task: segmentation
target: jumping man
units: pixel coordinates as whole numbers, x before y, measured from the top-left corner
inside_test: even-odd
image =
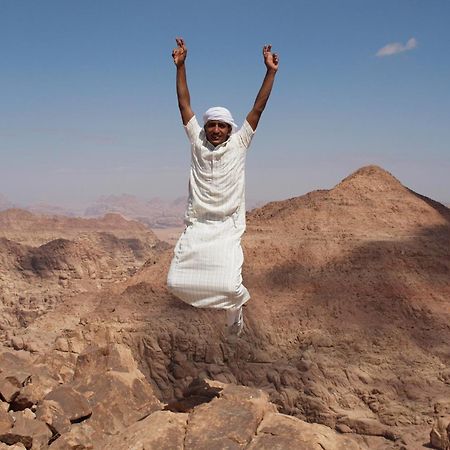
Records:
[[[278,66],[278,55],[271,52],[271,45],[263,46],[263,52],[266,74],[253,106],[241,128],[237,127],[230,112],[224,107],[212,107],[203,114],[203,127],[200,126],[191,108],[185,65],[187,50],[183,38],[176,38],[177,45],[172,54],[176,69],[176,83],[178,102],[183,124],[191,146],[191,161],[188,204],[185,216],[186,228],[175,246],[173,259],[168,274],[168,286],[171,292],[182,300],[196,307],[223,309],[227,310],[227,323],[230,333],[239,335],[243,328],[242,305],[250,299],[249,292],[242,283],[243,254],[241,244],[241,238],[245,230],[245,158],[252,139],[271,92]]]

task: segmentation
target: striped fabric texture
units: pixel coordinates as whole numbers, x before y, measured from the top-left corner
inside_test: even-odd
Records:
[[[169,290],[180,299],[196,307],[226,309],[239,307],[251,298],[248,291],[242,283],[242,274],[243,254],[241,244],[241,238],[245,230],[245,166],[246,152],[250,145],[254,132],[247,122],[224,143],[216,147],[212,146],[206,139],[203,128],[199,125],[195,116],[184,126],[191,145],[191,161],[188,204],[185,218],[186,228],[176,245],[167,280]]]

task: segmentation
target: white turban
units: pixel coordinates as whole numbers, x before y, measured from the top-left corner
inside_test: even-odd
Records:
[[[237,126],[229,110],[223,107],[211,107],[204,113],[203,118],[204,124],[211,120],[223,122],[229,124],[232,128],[232,132],[236,132]]]

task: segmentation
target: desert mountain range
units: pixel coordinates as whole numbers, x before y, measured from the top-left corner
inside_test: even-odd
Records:
[[[224,312],[194,309],[168,294],[165,283],[173,248],[159,241],[146,226],[113,215],[100,219],[48,219],[15,210],[0,213],[0,292],[2,315],[0,322],[0,441],[8,448],[89,449],[113,448],[168,449],[396,449],[449,448],[447,426],[450,421],[450,209],[403,186],[395,177],[375,165],[358,170],[333,188],[266,205],[249,213],[243,242],[245,258],[243,277],[252,297],[245,309],[245,328],[241,338],[230,340],[226,333]]]
[[[126,194],[114,195],[104,196],[98,199],[95,204],[87,208],[85,212],[85,217],[99,217],[109,213],[117,213],[127,218],[138,220],[152,227],[177,227],[183,224],[184,213],[186,206],[186,197],[181,197],[171,201],[164,200],[160,198],[153,198],[147,201],[140,199],[135,196]]]
[[[0,211],[14,208],[25,210],[37,215],[54,216],[82,217],[87,218],[100,218],[108,214],[119,214],[123,217],[130,220],[136,220],[154,229],[173,228],[178,228],[183,226],[184,222],[184,215],[187,201],[186,197],[180,197],[173,200],[169,200],[156,197],[146,200],[140,198],[134,195],[126,194],[102,196],[89,206],[83,211],[76,210],[65,207],[58,206],[45,203],[38,203],[22,207],[17,206],[7,199],[4,195],[0,194]],[[263,202],[251,199],[247,199],[247,208],[251,209],[258,206],[262,206]]]
[[[82,211],[45,203],[37,203],[22,207],[15,204],[9,200],[4,195],[0,194],[0,211],[14,208],[24,210],[38,215],[53,216],[83,217],[86,218],[100,218],[108,214],[119,214],[127,219],[135,219],[149,226],[156,228],[177,227],[182,226],[186,202],[186,198],[182,197],[172,200],[166,200],[159,198],[153,198],[149,200],[145,200],[141,199],[136,196],[128,194],[103,196]]]

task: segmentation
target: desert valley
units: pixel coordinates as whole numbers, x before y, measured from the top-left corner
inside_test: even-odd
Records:
[[[115,214],[85,218],[40,214],[11,207],[0,212],[0,449],[165,449],[202,450],[227,449],[296,449],[357,450],[450,448],[450,254],[450,208],[413,191],[380,167],[368,166],[357,170],[331,189],[268,204],[249,211],[243,243],[245,260],[242,277],[252,296],[245,309],[245,328],[240,338],[230,340],[225,330],[225,315],[222,311],[200,310],[182,303],[167,292],[166,277],[173,250],[173,239],[161,240],[150,227],[160,219],[137,221]],[[167,214],[167,225],[180,226],[179,201]]]

